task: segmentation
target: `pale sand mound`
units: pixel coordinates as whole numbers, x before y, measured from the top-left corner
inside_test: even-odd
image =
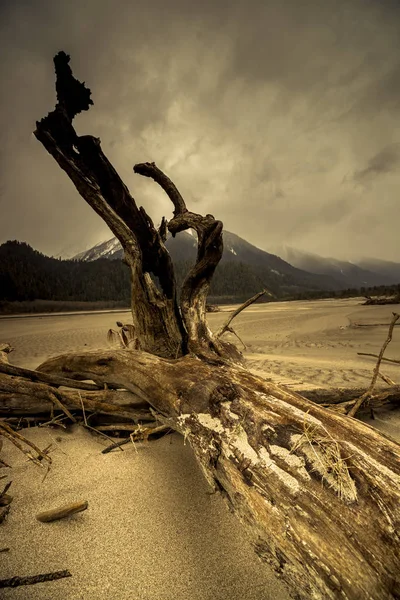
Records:
[[[126,446],[124,452],[116,450],[106,455],[101,454],[104,443],[76,425],[70,433],[35,428],[23,431],[27,437],[43,448],[51,442],[56,444],[52,454],[53,466],[43,483],[44,470],[28,462],[14,446],[5,440],[2,456],[11,466],[13,503],[7,521],[0,526],[0,547],[10,547],[9,553],[0,553],[0,577],[24,576],[67,569],[74,575],[66,579],[0,591],[0,598],[18,600],[79,600],[227,600],[286,600],[289,596],[268,566],[260,562],[247,539],[238,519],[228,511],[224,502],[218,494],[212,494],[199,469],[189,446],[176,434],[145,444]],[[88,510],[63,520],[41,524],[34,517],[39,512],[78,500],[89,500]]]

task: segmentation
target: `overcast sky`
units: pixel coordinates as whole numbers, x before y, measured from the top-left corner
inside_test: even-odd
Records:
[[[136,162],[153,161],[173,179],[193,211],[212,214],[223,221],[226,228],[267,251],[283,244],[324,255],[348,259],[369,255],[400,262],[400,3],[396,0],[208,0],[193,2],[181,0],[123,1],[85,0],[62,2],[51,0],[0,0],[1,77],[0,114],[1,124],[0,243],[12,238],[25,241],[46,254],[67,256],[78,252],[112,236],[107,227],[80,196],[63,171],[32,134],[36,122],[55,107],[53,56],[61,48],[71,55],[73,74],[91,88],[94,106],[74,120],[78,133],[100,136],[103,148],[136,199],[158,223],[162,215],[171,216],[171,206],[154,182],[133,174],[132,167]]]

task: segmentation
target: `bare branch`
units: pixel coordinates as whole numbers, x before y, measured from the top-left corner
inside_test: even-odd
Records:
[[[400,364],[400,360],[390,358],[382,357],[381,360],[387,362],[393,363],[396,364]],[[360,352],[356,353],[361,356],[370,356],[375,358],[379,358],[379,355],[371,353],[367,353]]]
[[[389,327],[388,334],[379,354],[377,362],[374,371],[371,383],[368,389],[356,402],[349,412],[347,416],[354,417],[362,404],[371,397],[378,377],[380,365],[385,351],[388,345],[392,339],[393,331],[395,324],[400,317],[400,314],[393,313],[393,317]]]
[[[184,201],[180,193],[173,182],[158,168],[154,162],[148,163],[142,163],[136,164],[133,168],[134,172],[143,176],[151,178],[162,187],[162,188],[166,193],[175,207],[174,216],[187,212],[187,209]]]
[[[231,331],[229,326],[233,319],[245,309],[265,294],[269,295],[270,297],[274,296],[268,290],[264,289],[263,291],[259,292],[245,302],[234,311],[231,314],[227,320],[215,334],[218,339],[221,336],[227,331]]]

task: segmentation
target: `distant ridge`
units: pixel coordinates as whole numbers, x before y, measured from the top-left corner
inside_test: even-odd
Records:
[[[224,252],[222,262],[240,262],[251,266],[260,275],[260,269],[263,275],[269,270],[271,275],[286,276],[294,279],[293,284],[305,287],[333,290],[388,285],[400,283],[400,263],[374,259],[364,259],[356,263],[330,258],[325,258],[315,254],[304,252],[288,246],[280,246],[275,248],[272,254],[256,247],[234,233],[224,231]],[[166,243],[168,249],[174,261],[188,260],[195,261],[197,246],[196,234],[192,232],[183,232],[175,238],[170,237]],[[90,249],[75,256],[75,260],[91,261],[101,257],[112,259],[121,259],[123,255],[121,246],[115,237],[105,242],[100,243]],[[319,278],[311,277],[318,274]]]
[[[343,288],[355,287],[359,288],[383,285],[390,285],[400,283],[400,264],[388,261],[376,259],[363,259],[357,263],[331,258],[325,258],[318,255],[306,252],[287,246],[281,246],[276,248],[277,252],[287,261],[291,264],[299,268],[315,274],[322,274],[330,276],[334,278],[340,283]]]

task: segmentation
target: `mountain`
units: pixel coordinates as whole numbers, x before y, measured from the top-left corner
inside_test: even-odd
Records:
[[[360,261],[356,264],[352,262],[339,260],[332,258],[326,258],[315,254],[309,253],[287,246],[281,246],[275,249],[286,261],[300,269],[316,274],[323,274],[333,278],[338,282],[343,289],[352,288],[357,288],[396,284],[400,282],[400,264],[376,259],[365,259]]]
[[[214,294],[216,289],[221,290],[218,282],[222,278],[230,289],[229,278],[233,281],[235,271],[241,265],[240,270],[246,281],[252,282],[250,287],[256,291],[264,287],[281,297],[287,295],[294,294],[303,290],[337,290],[342,287],[338,281],[328,275],[311,273],[293,266],[279,257],[258,248],[231,232],[224,231],[223,235],[224,243],[224,250],[221,262],[217,269],[210,294]],[[169,237],[166,242],[166,246],[177,269],[177,277],[179,282],[182,266],[178,263],[185,262],[186,272],[191,264],[195,261],[197,250],[197,235],[192,231],[179,233],[175,238]],[[91,261],[104,256],[111,259],[120,259],[123,255],[122,249],[115,237],[73,257],[82,261]],[[243,284],[238,287],[243,288]],[[234,289],[229,294],[234,293]]]
[[[101,242],[90,249],[73,256],[72,260],[87,262],[96,260],[100,258],[115,259],[122,259],[123,253],[121,245],[117,238],[115,237],[105,242]]]
[[[389,281],[391,280],[396,284],[400,282],[400,264],[395,262],[382,260],[381,259],[365,258],[358,262],[359,266],[367,270],[375,272],[384,277]]]

